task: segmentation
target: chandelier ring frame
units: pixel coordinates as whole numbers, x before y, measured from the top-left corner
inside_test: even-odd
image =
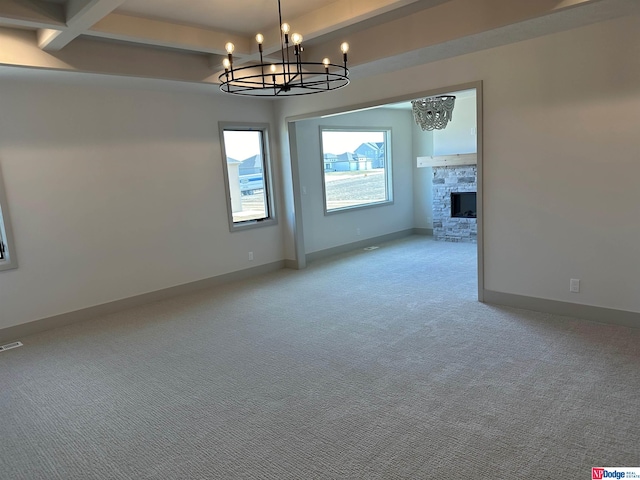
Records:
[[[342,65],[334,64],[327,64],[320,62],[299,62],[292,65],[298,67],[298,71],[291,72],[280,70],[275,73],[268,71],[271,66],[282,67],[280,63],[269,63],[253,64],[233,69],[233,75],[229,72],[225,72],[219,75],[220,90],[225,93],[250,96],[297,96],[321,93],[346,87],[350,82],[348,68]]]

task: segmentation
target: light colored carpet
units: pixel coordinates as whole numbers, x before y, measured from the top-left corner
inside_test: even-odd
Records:
[[[0,354],[0,477],[8,479],[395,479],[467,478],[488,479],[588,479],[591,466],[640,466],[640,330],[481,304],[476,301],[475,245],[436,242],[424,237],[410,237],[369,252],[360,251],[313,263],[306,271],[285,270],[247,281],[160,302],[22,339],[26,346]]]

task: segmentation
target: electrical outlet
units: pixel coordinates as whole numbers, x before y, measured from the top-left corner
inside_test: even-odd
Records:
[[[253,261],[254,260],[254,256],[253,252],[249,252],[248,255],[248,257],[249,261]]]
[[[580,291],[580,280],[578,279],[570,279],[570,292],[575,293],[579,293]]]
[[[356,229],[356,235],[359,236],[361,235],[361,231],[359,227],[357,228]]]

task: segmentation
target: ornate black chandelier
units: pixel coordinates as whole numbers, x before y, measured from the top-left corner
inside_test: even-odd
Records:
[[[416,123],[424,130],[430,131],[436,129],[444,129],[452,118],[452,114],[456,97],[448,94],[443,96],[430,97],[412,101],[412,109]]]
[[[258,44],[260,56],[260,63],[235,68],[233,60],[234,45],[229,42],[225,46],[228,56],[224,59],[223,64],[225,71],[219,75],[221,91],[226,93],[253,96],[268,96],[275,97],[314,94],[339,89],[349,84],[349,71],[347,67],[347,53],[350,46],[345,42],[341,44],[340,48],[343,55],[343,65],[333,64],[328,58],[324,58],[322,62],[302,62],[302,35],[294,33],[289,36],[290,28],[289,24],[282,22],[280,0],[278,0],[278,10],[280,30],[281,57],[271,62],[265,62],[263,55],[263,48],[264,36],[259,33],[255,37]]]

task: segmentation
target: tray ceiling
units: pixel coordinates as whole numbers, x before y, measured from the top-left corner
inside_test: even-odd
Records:
[[[258,52],[253,36],[258,32],[265,34],[265,56],[279,53],[279,36],[276,0],[0,0],[0,65],[176,80],[199,83],[216,83],[225,54],[224,44],[231,40],[236,46],[234,56],[238,64],[255,60]],[[523,40],[621,16],[640,14],[640,0],[282,0],[283,19],[304,36],[305,59],[319,62],[324,56],[337,57],[339,43],[347,40],[351,45],[349,60],[353,78],[411,66]]]

